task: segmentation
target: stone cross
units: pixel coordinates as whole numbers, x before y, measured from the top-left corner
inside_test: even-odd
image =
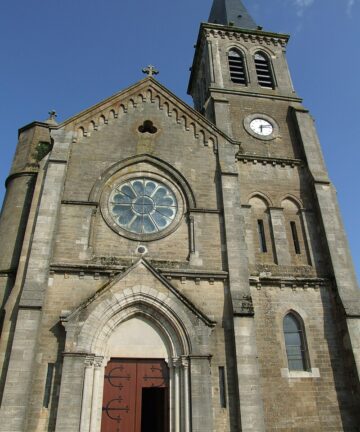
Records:
[[[151,65],[149,65],[149,66],[143,69],[142,70],[143,73],[146,74],[151,77],[155,75],[159,74],[159,71],[155,69],[155,67]]]
[[[47,113],[50,115],[49,120],[56,120],[57,115],[56,111],[52,110]]]

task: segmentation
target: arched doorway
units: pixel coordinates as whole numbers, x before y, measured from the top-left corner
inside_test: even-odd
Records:
[[[124,322],[113,332],[108,341],[108,351],[110,358],[105,370],[102,409],[101,432],[169,432],[169,386],[170,382],[168,362],[169,355],[168,350],[162,336],[153,324],[139,315]]]
[[[160,361],[161,370],[168,369],[168,384],[167,395],[159,391],[156,397],[168,412],[167,425],[169,432],[199,432],[203,430],[212,430],[211,379],[209,344],[209,338],[215,324],[197,309],[145,261],[139,261],[125,273],[116,277],[100,294],[95,296],[62,319],[66,332],[66,338],[56,425],[56,432],[65,432],[78,430],[82,432],[101,432],[105,384],[106,368],[113,360]],[[148,277],[153,287],[145,285],[132,285],[132,280],[141,278],[144,282]],[[149,394],[145,387],[141,386],[141,398],[154,399],[154,395]],[[131,289],[123,289],[126,283],[131,284]],[[124,432],[135,432],[130,429]],[[146,417],[146,412],[140,416]]]

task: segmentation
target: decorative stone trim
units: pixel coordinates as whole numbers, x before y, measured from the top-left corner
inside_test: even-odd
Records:
[[[115,266],[83,265],[84,264],[74,265],[57,263],[51,265],[51,274],[63,275],[64,279],[68,279],[70,275],[82,279],[90,277],[97,281],[102,277],[110,278],[122,274],[130,265]],[[173,279],[180,280],[183,285],[188,281],[194,281],[199,284],[201,281],[205,281],[212,285],[213,285],[215,281],[223,281],[228,279],[228,272],[219,271],[217,272],[204,270],[200,271],[183,269],[177,269],[157,268],[158,272],[169,281]]]
[[[255,165],[259,163],[263,165],[267,165],[278,166],[284,167],[289,166],[293,168],[298,167],[302,167],[306,164],[301,160],[297,159],[279,158],[274,158],[270,157],[262,156],[247,155],[238,153],[236,156],[237,160],[245,164],[250,163]]]
[[[143,104],[154,104],[169,117],[171,117],[176,124],[183,125],[185,131],[192,133],[194,138],[199,140],[202,145],[212,148],[215,154],[217,153],[218,145],[217,136],[209,131],[210,125],[202,124],[196,116],[184,110],[164,94],[160,94],[155,88],[147,87],[139,90],[137,95],[132,94],[125,96],[121,101],[116,100],[113,105],[108,106],[100,112],[96,110],[96,114],[90,115],[76,124],[73,139],[73,144],[90,136],[113,122],[117,121],[127,114],[134,110],[138,109],[142,110]],[[102,125],[99,124],[99,118],[103,118]]]
[[[187,280],[191,280],[197,282],[195,283],[199,283],[202,281],[207,281],[213,285],[215,280],[219,280],[223,281],[228,279],[228,273],[220,271],[218,272],[214,272],[186,270],[174,270],[162,269],[158,268],[158,270],[164,277],[168,278],[179,279],[182,283],[186,283]]]
[[[72,205],[87,206],[98,207],[99,203],[90,201],[77,201],[67,200],[63,200],[62,199],[61,204],[68,205]]]
[[[292,289],[293,291],[300,290],[306,290],[310,289],[317,290],[323,287],[331,285],[331,281],[326,279],[310,278],[293,278],[269,277],[251,277],[249,280],[250,285],[256,287],[259,291],[264,287],[272,286],[271,287],[277,286],[281,289]]]
[[[187,211],[190,213],[201,213],[218,214],[222,214],[222,210],[216,209],[198,208],[192,208]]]
[[[212,28],[203,28],[203,35],[207,38],[218,38],[231,40],[235,40],[239,42],[243,42],[247,43],[250,42],[259,45],[277,46],[286,47],[289,37],[286,35],[272,34],[270,33],[267,35],[262,32],[259,34],[246,31],[239,29],[232,29],[231,27],[215,28],[212,25]]]

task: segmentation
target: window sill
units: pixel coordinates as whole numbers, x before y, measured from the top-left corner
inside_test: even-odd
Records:
[[[292,379],[314,378],[320,378],[320,372],[318,368],[313,368],[309,371],[291,371],[287,368],[282,368],[281,371],[281,375],[283,378]]]

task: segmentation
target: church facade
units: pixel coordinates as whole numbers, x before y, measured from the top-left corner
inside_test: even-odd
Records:
[[[240,0],[215,0],[208,21],[200,26],[188,91],[194,101],[194,110],[154,79],[155,69],[149,66],[145,79],[58,125],[53,114],[47,122],[34,122],[19,130],[19,141],[10,174],[0,220],[1,255],[0,260],[1,321],[0,360],[0,432],[262,432],[266,431],[355,432],[360,430],[359,374],[360,370],[360,295],[338,207],[335,189],[329,179],[312,118],[293,88],[285,56],[288,35],[265,31],[255,23]]]

